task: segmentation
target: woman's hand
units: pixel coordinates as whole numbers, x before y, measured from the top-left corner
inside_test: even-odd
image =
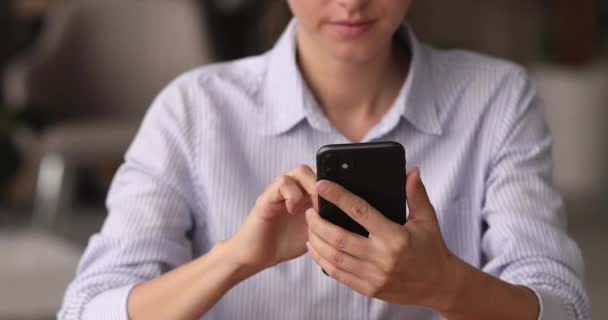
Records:
[[[304,213],[307,209],[316,206],[316,174],[309,166],[300,166],[292,171],[276,178],[257,200],[248,217],[234,236],[227,240],[219,242],[207,253],[154,279],[141,283],[132,290],[128,302],[128,311],[131,319],[198,319],[204,316],[226,292],[247,278],[264,269],[283,261],[297,257],[306,252],[307,228]]]
[[[331,276],[361,294],[398,304],[410,304],[433,307],[437,299],[448,297],[447,290],[451,290],[449,278],[455,276],[453,266],[457,265],[458,260],[447,248],[441,235],[436,214],[429,200],[418,169],[413,169],[407,176],[406,190],[410,212],[407,223],[403,225],[397,224],[388,219],[362,199],[336,184],[328,181],[320,181],[317,189],[320,196],[335,204],[370,232],[369,238],[352,233],[321,218],[315,209],[308,209],[309,238],[308,250],[316,262]]]
[[[278,177],[274,181],[259,197],[249,215],[236,234],[226,242],[229,249],[234,255],[237,264],[257,272],[287,260],[295,258],[306,252],[307,226],[304,213],[307,209],[317,207],[316,180],[316,174],[313,169],[305,165],[301,165],[291,171]]]

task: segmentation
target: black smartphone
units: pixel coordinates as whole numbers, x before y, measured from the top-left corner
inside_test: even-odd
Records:
[[[375,142],[371,143],[341,144],[327,145],[320,148],[316,156],[317,166],[317,180],[330,180],[342,186],[363,199],[389,219],[403,225],[406,221],[406,202],[405,187],[406,165],[405,150],[403,146],[396,142]],[[366,237],[369,235],[368,231],[331,202],[319,197],[319,213],[325,219],[345,229]]]

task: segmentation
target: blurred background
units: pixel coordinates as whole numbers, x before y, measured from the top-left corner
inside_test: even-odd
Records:
[[[149,104],[162,87],[179,74],[196,66],[261,53],[269,48],[289,17],[283,1],[218,0],[0,0],[0,247],[0,319],[53,319],[89,236],[99,228],[105,216],[104,199],[113,175]],[[565,197],[569,220],[569,231],[581,246],[586,260],[587,284],[592,298],[594,319],[608,319],[608,238],[605,231],[608,226],[608,54],[608,0],[425,0],[414,2],[409,21],[420,38],[439,48],[465,48],[516,61],[528,67],[538,86],[549,125],[554,135],[555,181]]]

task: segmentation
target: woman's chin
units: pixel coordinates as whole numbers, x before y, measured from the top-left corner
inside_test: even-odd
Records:
[[[327,50],[336,60],[346,62],[344,63],[363,64],[369,63],[380,56],[384,56],[383,47],[390,51],[390,45],[386,45],[381,41],[376,38],[370,37],[364,37],[360,39],[347,41],[339,41],[342,39],[329,38],[322,42],[326,46]],[[386,41],[390,43],[390,39]]]
[[[380,54],[377,52],[371,52],[367,47],[359,46],[361,47],[342,48],[338,48],[333,50],[333,56],[339,61],[344,63],[355,64],[366,64],[371,62]]]

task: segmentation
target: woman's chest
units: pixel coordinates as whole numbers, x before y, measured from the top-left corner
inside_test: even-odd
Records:
[[[245,135],[238,137],[222,139],[222,143],[206,142],[197,163],[196,189],[202,210],[194,215],[198,227],[197,236],[209,245],[232,236],[238,229],[249,213],[256,200],[276,177],[289,171],[301,164],[315,166],[317,150],[324,145],[345,142],[341,136],[307,130],[303,125],[292,133],[269,137],[262,137],[258,135]],[[481,222],[479,205],[481,197],[483,160],[474,150],[474,141],[465,141],[457,139],[439,139],[415,134],[415,132],[406,129],[394,131],[382,139],[397,141],[404,145],[406,151],[407,167],[419,166],[431,200],[436,209],[446,244],[457,254],[474,264],[478,261],[478,244],[481,233]]]

